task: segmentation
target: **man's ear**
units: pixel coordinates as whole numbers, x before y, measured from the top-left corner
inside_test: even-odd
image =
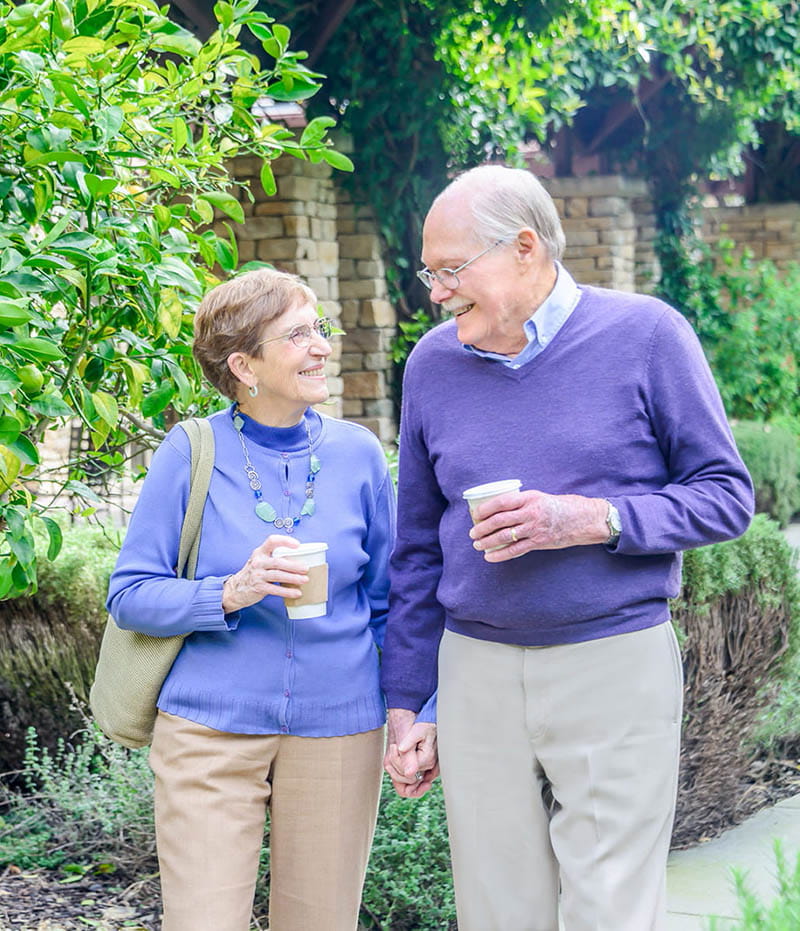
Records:
[[[529,262],[536,259],[541,245],[541,240],[537,233],[530,227],[524,227],[519,230],[515,243],[518,259],[523,262]]]

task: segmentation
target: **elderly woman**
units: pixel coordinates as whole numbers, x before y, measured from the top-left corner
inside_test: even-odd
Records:
[[[206,502],[196,580],[176,579],[174,569],[189,486],[189,442],[182,428],[174,428],[154,455],[110,583],[108,607],[120,626],[157,636],[185,634],[187,638],[161,690],[150,759],[155,776],[155,817],[164,909],[163,931],[248,931],[267,811],[270,815],[270,928],[274,931],[354,931],[378,805],[385,708],[377,673],[387,606],[387,563],[394,536],[394,492],[380,444],[366,428],[320,415],[310,406],[328,399],[324,364],[330,353],[331,323],[317,314],[315,295],[294,275],[261,268],[216,287],[202,302],[195,320],[194,353],[208,379],[235,403],[209,418],[215,436],[215,465]],[[326,616],[292,620],[284,601],[298,596],[307,571],[275,551],[280,546],[296,547],[296,540],[328,543],[329,586]]]

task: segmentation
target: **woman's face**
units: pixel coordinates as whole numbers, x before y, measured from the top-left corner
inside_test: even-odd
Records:
[[[244,389],[242,408],[268,423],[278,426],[297,423],[308,406],[326,401],[329,396],[325,372],[325,363],[332,350],[329,342],[314,329],[314,325],[319,319],[315,306],[307,302],[288,310],[265,326],[262,336],[261,357],[247,357],[251,370],[256,375],[259,392],[256,398],[251,398]],[[304,347],[302,335],[296,333],[296,328],[305,326],[311,327],[310,341]]]

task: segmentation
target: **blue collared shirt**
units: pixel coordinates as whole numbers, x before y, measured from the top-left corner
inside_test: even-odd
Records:
[[[512,368],[517,369],[529,362],[541,353],[553,339],[569,317],[577,304],[581,294],[581,290],[564,266],[556,262],[557,276],[555,285],[546,299],[524,324],[527,345],[516,357],[510,358],[506,355],[482,350],[467,343],[463,349],[485,358],[499,361]]]

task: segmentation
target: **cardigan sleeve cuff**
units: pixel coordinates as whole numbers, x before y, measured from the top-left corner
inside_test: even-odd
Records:
[[[222,608],[222,589],[227,576],[216,577],[211,576],[201,579],[193,604],[194,626],[195,631],[217,631],[234,630],[238,627],[240,616],[238,611],[226,614]]]

